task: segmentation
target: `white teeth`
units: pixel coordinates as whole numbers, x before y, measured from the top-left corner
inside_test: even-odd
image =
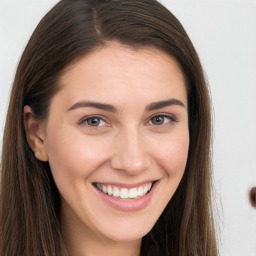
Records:
[[[145,195],[148,191],[148,186],[145,186],[143,191],[143,195]]]
[[[144,187],[140,186],[137,192],[138,197],[139,196],[143,196],[143,188]]]
[[[117,187],[109,185],[105,185],[98,183],[96,183],[96,187],[101,191],[106,194],[107,194],[116,198],[127,199],[135,199],[143,196],[146,195],[151,188],[152,186],[152,182],[145,185],[141,186],[137,188],[132,188],[130,189],[126,188],[122,188],[120,189]]]
[[[128,189],[124,188],[122,188],[120,192],[120,197],[123,199],[127,199],[129,196]]]
[[[113,192],[113,196],[115,197],[119,197],[119,195],[120,193],[118,188],[114,187]]]
[[[108,195],[112,195],[112,188],[109,184],[107,187],[107,193]]]
[[[129,198],[137,198],[137,193],[138,195],[137,190],[136,188],[135,188],[133,188],[129,190]]]

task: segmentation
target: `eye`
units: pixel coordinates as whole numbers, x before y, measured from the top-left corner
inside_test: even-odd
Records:
[[[153,117],[152,117],[149,122],[150,125],[164,125],[168,123],[176,122],[177,121],[173,116],[165,115],[157,115]]]
[[[88,117],[84,119],[83,119],[78,123],[80,124],[89,126],[94,127],[99,127],[108,126],[106,122],[100,117],[96,116],[91,116],[89,117]]]

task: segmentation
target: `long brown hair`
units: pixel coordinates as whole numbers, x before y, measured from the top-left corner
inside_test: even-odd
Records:
[[[24,128],[23,109],[25,105],[29,105],[37,116],[42,119],[47,119],[49,105],[53,96],[59,90],[59,79],[66,68],[77,59],[113,40],[134,48],[147,47],[154,47],[172,56],[178,61],[186,79],[189,107],[189,122],[190,144],[188,160],[184,176],[176,192],[150,233],[142,239],[141,255],[167,256],[171,255],[188,256],[217,256],[217,251],[211,203],[211,168],[210,156],[211,134],[211,120],[209,96],[202,69],[198,56],[189,38],[179,21],[164,6],[154,0],[62,0],[42,19],[32,35],[24,51],[18,67],[13,85],[4,133],[1,168],[0,213],[0,256],[15,256],[19,255],[34,256],[53,256],[68,255],[61,237],[59,213],[60,207],[60,196],[51,174],[49,164],[37,161],[28,145]]]

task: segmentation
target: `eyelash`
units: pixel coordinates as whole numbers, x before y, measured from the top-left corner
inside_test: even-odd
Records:
[[[164,126],[166,125],[170,125],[174,123],[174,122],[178,122],[178,120],[173,115],[164,113],[160,113],[155,115],[151,117],[150,117],[149,121],[145,124],[150,125],[152,125],[158,127]],[[150,122],[152,123],[152,120],[155,118],[160,118],[158,117],[162,118],[166,119],[166,118],[170,120],[162,124],[154,124],[150,124]]]
[[[177,122],[179,121],[172,115],[164,113],[160,113],[150,117],[149,121],[146,122],[146,125],[150,125],[158,127],[174,124],[172,123]],[[100,127],[109,126],[111,125],[101,116],[95,115],[91,116],[89,116],[84,118],[79,121],[79,125],[85,125],[91,129],[96,129]],[[160,124],[153,124],[152,121],[155,118],[160,118],[169,119],[169,121],[166,121],[165,119],[164,123]],[[92,119],[97,119],[100,123],[102,122],[106,123],[102,125],[92,125],[88,124],[88,122],[94,120]]]

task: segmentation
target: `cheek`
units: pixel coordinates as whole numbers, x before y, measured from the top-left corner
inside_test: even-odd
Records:
[[[56,178],[60,174],[63,178],[68,177],[73,180],[77,178],[86,178],[104,162],[106,158],[106,153],[109,152],[108,147],[108,143],[102,143],[102,139],[96,139],[96,137],[90,136],[86,136],[80,133],[76,133],[63,129],[63,131],[59,128],[58,133],[52,132],[47,138],[46,145],[47,153],[49,158],[49,162],[53,174]]]
[[[165,139],[161,144],[161,147],[157,148],[158,159],[159,163],[166,172],[168,175],[173,176],[177,176],[176,175],[180,177],[183,173],[185,169],[187,161],[189,145],[189,137],[188,133],[182,133],[184,134],[171,136],[170,137]]]

